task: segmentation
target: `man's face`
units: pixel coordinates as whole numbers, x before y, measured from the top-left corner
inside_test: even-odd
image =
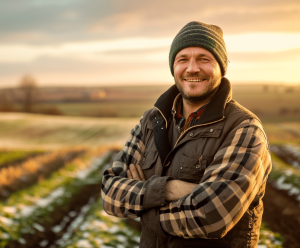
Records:
[[[195,104],[200,103],[206,100],[209,100],[221,82],[222,76],[220,67],[217,61],[212,54],[208,51],[202,48],[198,47],[189,47],[182,50],[176,55],[173,66],[174,70],[174,75],[175,83],[177,87],[182,94],[183,98]]]

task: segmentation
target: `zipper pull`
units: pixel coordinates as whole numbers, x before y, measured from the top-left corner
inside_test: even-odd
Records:
[[[199,164],[201,167],[202,156],[202,154],[199,159]]]

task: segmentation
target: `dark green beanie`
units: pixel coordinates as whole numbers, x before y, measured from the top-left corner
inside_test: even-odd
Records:
[[[228,61],[226,49],[225,44],[223,38],[223,32],[221,28],[215,25],[207,24],[200,22],[193,21],[185,25],[179,32],[174,39],[171,46],[169,56],[169,64],[171,71],[172,75],[174,76],[173,66],[175,58],[178,52],[185,48],[190,47],[200,47],[205,49],[212,53],[219,64],[221,69],[223,77],[226,73]]]

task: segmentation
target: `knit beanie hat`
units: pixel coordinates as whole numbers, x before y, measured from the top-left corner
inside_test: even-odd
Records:
[[[174,76],[173,66],[175,58],[178,52],[185,48],[190,47],[200,47],[205,49],[212,53],[219,64],[221,69],[223,77],[226,73],[228,62],[227,54],[225,44],[223,38],[223,33],[222,29],[218,26],[210,24],[207,24],[200,22],[193,21],[185,25],[179,32],[174,39],[171,46],[169,56],[169,64],[171,71],[172,75]]]

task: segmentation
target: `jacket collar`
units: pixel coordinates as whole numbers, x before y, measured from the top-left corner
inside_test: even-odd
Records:
[[[226,104],[228,102],[232,99],[232,91],[230,82],[227,78],[223,77],[219,86],[218,90],[209,103],[206,107],[199,120],[196,124],[202,124],[211,122],[219,120],[223,118]],[[180,92],[175,84],[172,86],[158,98],[154,106],[159,109],[164,116],[167,121],[171,114],[173,103],[175,99]]]

